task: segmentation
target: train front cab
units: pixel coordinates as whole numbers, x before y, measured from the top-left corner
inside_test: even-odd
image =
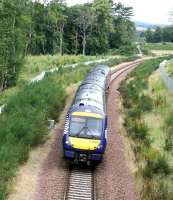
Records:
[[[63,142],[64,150],[64,157],[69,160],[73,161],[74,163],[85,162],[89,163],[92,162],[100,162],[102,159],[104,152],[105,152],[107,135],[107,119],[108,118],[103,115],[89,112],[74,112],[72,113],[67,115],[67,121],[68,126],[66,125],[65,124],[66,129],[64,132]]]

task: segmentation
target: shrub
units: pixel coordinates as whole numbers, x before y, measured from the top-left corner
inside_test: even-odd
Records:
[[[52,77],[48,77],[43,80],[37,83],[25,86],[22,90],[15,95],[10,98],[5,110],[3,114],[0,119],[0,199],[5,199],[6,194],[8,193],[7,189],[7,185],[11,179],[15,174],[15,172],[19,164],[23,163],[28,158],[28,154],[32,146],[35,146],[41,143],[45,140],[48,131],[47,128],[47,119],[50,117],[56,119],[60,113],[64,106],[66,96],[65,91],[61,83],[57,84]]]
[[[156,96],[155,97],[153,101],[154,106],[157,108],[163,106],[167,105],[166,104],[166,97],[162,96],[160,94]]]
[[[171,171],[169,166],[165,157],[159,154],[155,154],[155,156],[153,157],[148,157],[146,161],[146,164],[143,170],[143,176],[144,178],[148,178],[150,179],[156,174],[162,175],[166,175],[170,174]]]
[[[143,178],[143,193],[142,197],[146,200],[153,200],[160,199],[171,200],[170,195],[166,187],[162,188],[153,184],[154,180],[159,177],[160,178],[168,175],[172,172],[166,158],[162,155],[160,155],[158,151],[152,148],[151,141],[148,128],[146,124],[142,120],[143,116],[141,115],[145,112],[148,112],[152,110],[153,106],[164,105],[165,101],[165,97],[155,99],[153,100],[148,96],[144,93],[148,86],[148,78],[158,67],[161,61],[165,59],[169,59],[170,57],[164,58],[152,59],[145,62],[135,69],[128,75],[128,79],[121,83],[120,87],[120,91],[123,99],[123,105],[125,109],[124,126],[129,136],[133,139],[132,147],[135,155],[136,160],[139,165],[139,173]],[[166,124],[166,131],[169,137],[172,138],[173,132],[173,122],[172,113],[167,117]],[[172,148],[172,140],[165,140],[165,148],[168,149]]]
[[[145,184],[143,188],[142,195],[142,199],[147,200],[171,200],[173,199],[172,196],[173,195],[171,191],[170,193],[169,190],[168,185],[161,180],[157,180],[158,179],[154,180],[145,181]]]
[[[141,110],[138,108],[130,108],[132,109],[128,109],[127,114],[128,117],[136,119],[140,119],[141,117]]]
[[[166,138],[165,141],[164,149],[167,151],[170,151],[172,148],[173,147],[172,138]]]
[[[132,136],[134,140],[138,140],[142,142],[143,140],[143,142],[147,139],[148,133],[148,128],[146,124],[144,122],[140,121],[136,121],[133,125],[132,130]]]
[[[150,97],[143,94],[139,97],[139,107],[142,113],[143,112],[148,112],[152,110],[152,107],[153,103],[151,98]]]
[[[153,173],[158,174],[158,173],[161,174],[167,175],[171,172],[170,169],[170,168],[167,161],[165,157],[161,155],[158,155],[155,159],[153,163]]]

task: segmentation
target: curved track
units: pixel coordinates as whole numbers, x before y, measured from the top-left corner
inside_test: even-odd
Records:
[[[120,114],[120,94],[118,90],[121,82],[127,77],[128,73],[140,64],[142,60],[130,63],[124,65],[119,68],[113,70],[111,74],[110,81],[108,96],[107,106],[108,120],[108,133],[107,148],[104,157],[103,162],[98,167],[96,171],[95,179],[97,195],[97,200],[135,200],[139,199],[137,192],[133,175],[129,168],[128,160],[132,160],[133,158],[129,158],[130,154],[126,150],[124,142],[125,140],[124,136],[120,132],[120,117],[119,112]]]
[[[141,63],[142,63],[141,59],[140,61],[136,61],[130,64],[122,65],[124,66],[117,68],[119,69],[114,69],[111,73],[110,84],[121,75],[127,71],[132,69],[136,67]]]
[[[136,61],[127,64],[123,64],[118,68],[114,68],[111,73],[107,104],[109,119],[108,126],[108,142],[107,149],[104,156],[103,162],[93,171],[87,172],[91,178],[85,184],[81,184],[84,180],[84,170],[73,168],[71,170],[63,158],[62,143],[62,139],[64,123],[64,119],[69,106],[70,106],[76,87],[72,87],[68,92],[69,96],[68,103],[62,114],[59,122],[56,127],[52,132],[51,140],[40,148],[45,148],[40,155],[39,151],[34,153],[34,157],[30,161],[30,165],[25,166],[27,170],[22,171],[22,175],[17,182],[15,190],[12,196],[9,197],[9,200],[63,200],[71,197],[76,200],[84,200],[83,196],[81,197],[78,191],[87,190],[87,198],[101,200],[136,200],[135,187],[133,178],[128,169],[125,156],[125,148],[123,142],[124,140],[119,132],[118,126],[119,112],[118,107],[120,100],[119,101],[120,96],[118,90],[119,85],[122,80],[125,79],[128,72],[134,68],[140,62]],[[75,178],[75,187],[70,187],[71,183]],[[34,166],[37,164],[39,159],[39,166]]]
[[[86,169],[76,168],[72,168],[70,169],[69,170],[69,179],[65,195],[64,200],[96,200],[96,196],[97,190],[96,192],[97,185],[96,187],[96,182],[94,179],[94,173],[93,169]],[[109,82],[109,86],[110,88],[111,84],[123,74],[128,72],[128,71],[134,69],[132,68],[138,67],[136,66],[142,62],[140,61],[136,61],[130,64],[127,64],[117,69],[113,70],[110,74]]]

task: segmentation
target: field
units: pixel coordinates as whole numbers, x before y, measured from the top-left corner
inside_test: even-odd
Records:
[[[11,180],[13,179],[19,166],[27,160],[30,150],[34,147],[46,141],[48,132],[47,125],[47,119],[54,119],[57,121],[60,114],[64,107],[66,98],[66,89],[70,84],[79,82],[84,78],[91,68],[98,64],[85,65],[81,62],[85,61],[104,58],[108,58],[110,56],[104,57],[100,56],[100,57],[67,56],[63,57],[57,56],[29,56],[26,61],[25,66],[21,71],[16,86],[6,90],[1,94],[0,101],[1,104],[5,103],[6,105],[5,110],[0,118],[0,199],[4,200],[9,192]],[[55,67],[59,67],[59,72],[47,73],[44,79],[36,83],[30,83],[31,79],[43,70],[54,68]],[[114,57],[102,63],[112,66],[120,63],[124,61],[128,61],[136,59],[137,57],[114,56]],[[62,65],[74,63],[78,63],[82,63],[75,68],[64,68]]]
[[[0,178],[0,199],[5,199],[8,192],[7,187],[12,177],[14,177],[16,171],[19,165],[26,161],[28,157],[29,152],[31,148],[45,141],[47,136],[48,131],[47,126],[47,121],[49,118],[57,120],[59,115],[64,107],[66,96],[65,88],[70,84],[78,82],[84,78],[90,67],[82,67],[82,66],[77,69],[69,70],[67,69],[53,75],[49,75],[43,80],[38,83],[34,83],[23,87],[15,94],[9,97],[6,108],[0,119]]]
[[[7,102],[7,99],[18,91],[18,90],[29,82],[30,82],[32,78],[41,73],[42,71],[51,69],[53,68],[62,66],[68,64],[72,64],[79,63],[87,61],[94,61],[92,60],[107,58],[106,56],[97,56],[99,57],[93,56],[89,56],[77,55],[79,56],[71,55],[66,55],[62,56],[58,55],[50,56],[52,55],[49,55],[45,56],[28,56],[25,58],[25,62],[24,66],[20,71],[16,86],[7,89],[1,93],[0,98],[0,105],[1,105]]]
[[[121,63],[122,62],[129,61],[139,58],[136,56],[129,56],[131,57],[115,55],[117,56],[89,56],[77,55],[79,56],[71,55],[67,55],[61,56],[57,55],[51,56],[52,55],[48,55],[46,56],[30,56],[26,57],[24,66],[21,70],[18,78],[16,86],[7,89],[1,93],[0,98],[0,105],[6,104],[7,101],[9,97],[14,95],[17,92],[24,86],[29,83],[32,79],[38,75],[43,71],[61,67],[68,64],[76,64],[78,63],[83,66],[88,66],[83,64],[84,62],[100,60],[109,59],[106,61],[101,63],[111,66]],[[94,63],[89,66],[94,66]]]
[[[170,77],[173,78],[173,63],[170,63],[170,64],[166,66],[166,70]]]
[[[158,56],[167,55],[173,54],[173,43],[146,43],[144,47],[145,51],[148,52],[152,53],[153,54]]]
[[[123,124],[130,142],[133,150],[138,168],[137,173],[136,172],[138,186],[140,191],[141,199],[148,200],[155,200],[159,199],[170,200],[172,199],[172,187],[173,169],[172,146],[173,148],[172,139],[172,105],[173,95],[169,93],[163,83],[158,71],[154,72],[157,70],[159,64],[164,58],[160,59],[147,61],[138,68],[132,72],[128,79],[122,84],[120,90],[123,98],[124,114],[123,112],[124,120]]]
[[[173,51],[173,43],[146,43],[145,47],[149,49],[150,50],[169,50]]]

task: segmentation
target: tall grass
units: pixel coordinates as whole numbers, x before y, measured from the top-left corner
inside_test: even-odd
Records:
[[[152,140],[150,136],[150,131],[143,117],[147,113],[152,111],[154,107],[164,103],[163,97],[161,101],[157,101],[149,96],[146,92],[148,88],[148,78],[158,67],[160,62],[165,59],[169,59],[169,57],[165,58],[153,59],[146,61],[134,70],[128,77],[128,79],[121,84],[120,89],[123,98],[124,114],[124,126],[128,135],[133,141],[133,147],[134,153],[138,162],[138,166],[139,170],[138,173],[142,178],[144,186],[141,189],[141,198],[145,200],[153,200],[165,198],[165,200],[170,199],[170,191],[168,192],[167,186],[158,179],[157,190],[156,187],[156,181],[157,177],[167,177],[171,172],[171,170],[167,158],[156,149],[152,147]],[[172,119],[168,117],[167,123],[171,125],[170,131],[172,127]],[[163,185],[163,189],[159,190],[161,184]]]
[[[173,50],[173,43],[168,43],[162,42],[164,43],[146,43],[145,48],[149,50]]]
[[[8,186],[14,176],[19,165],[27,160],[31,148],[45,141],[48,133],[47,126],[47,120],[50,118],[57,119],[64,106],[66,96],[65,89],[69,84],[78,82],[82,80],[93,66],[89,66],[81,65],[75,69],[69,68],[64,68],[60,65],[79,62],[85,60],[86,58],[82,56],[77,58],[72,56],[64,59],[62,57],[58,60],[59,57],[54,57],[48,56],[44,57],[29,57],[28,66],[32,63],[33,68],[24,68],[21,75],[19,77],[18,85],[13,92],[10,91],[5,98],[7,105],[5,110],[0,119],[0,199],[3,200],[8,196]],[[47,72],[45,79],[37,83],[27,84],[24,82],[30,79],[28,78],[42,69],[51,68],[54,66],[59,67],[59,71],[52,74]],[[122,59],[119,58],[111,60],[111,64],[113,65],[128,59],[125,57]],[[133,60],[134,58],[129,58]]]
[[[60,113],[64,107],[66,96],[65,89],[70,83],[78,82],[84,78],[89,71],[90,67],[84,67],[82,66],[76,69],[62,69],[57,73],[51,74],[47,74],[45,78],[41,81],[37,83],[33,83],[25,86],[19,90],[16,94],[10,97],[7,103],[6,109],[0,119],[0,199],[3,200],[5,199],[8,193],[8,185],[14,176],[19,165],[27,160],[29,152],[31,148],[38,145],[46,140],[48,131],[47,126],[47,120],[50,118],[57,120]]]
[[[11,97],[3,114],[0,119],[0,199],[5,199],[7,192],[6,187],[10,180],[15,174],[15,172],[19,164],[23,163],[27,159],[29,151],[32,147],[37,145],[41,143],[45,140],[47,133],[47,120],[49,117],[57,119],[60,113],[64,106],[65,98],[66,96],[65,91],[61,83],[57,84],[49,77],[37,84],[32,84],[26,87],[15,95]],[[54,111],[52,114],[52,109]]]
[[[0,105],[5,104],[10,96],[12,96],[20,89],[29,82],[30,82],[32,78],[39,74],[41,72],[45,70],[48,70],[57,67],[61,69],[63,65],[70,64],[81,63],[81,64],[77,67],[82,66],[86,68],[89,67],[83,64],[82,63],[82,62],[89,61],[93,61],[99,59],[111,58],[109,57],[111,56],[106,56],[102,55],[98,56],[89,56],[77,55],[79,56],[71,55],[62,55],[64,56],[56,55],[52,55],[54,56],[49,55],[46,55],[42,56],[30,56],[26,57],[25,65],[21,70],[17,81],[17,85],[15,87],[9,88],[1,93],[0,98]],[[134,60],[138,58],[137,56],[128,56],[130,57],[122,56],[115,56],[109,60],[101,63],[100,64],[106,64],[110,66],[110,67],[118,64],[122,62],[130,61]],[[97,65],[99,64],[91,64],[93,65],[91,66]]]
[[[25,64],[20,73],[19,77],[19,81],[24,80],[30,80],[36,75],[44,70],[47,70],[53,68],[62,66],[68,64],[74,64],[86,61],[91,61],[93,60],[105,58],[107,56],[97,56],[99,57],[94,56],[72,55],[62,55],[64,56],[58,55],[43,55],[39,56],[27,56],[26,59]]]

